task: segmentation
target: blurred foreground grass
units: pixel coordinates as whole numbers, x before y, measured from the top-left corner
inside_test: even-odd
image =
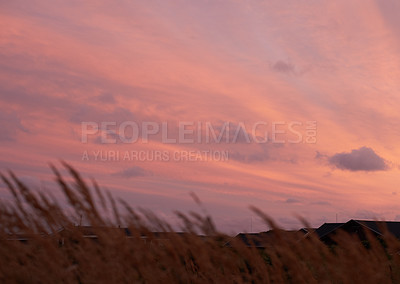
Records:
[[[183,224],[185,234],[172,233],[172,227],[149,211],[135,210],[121,200],[114,200],[112,196],[99,188],[95,182],[87,184],[73,168],[64,164],[74,182],[67,182],[57,169],[53,168],[59,187],[70,205],[69,211],[59,204],[60,201],[48,195],[28,188],[12,172],[1,177],[14,197],[12,202],[0,201],[0,283],[241,283],[245,282],[258,283],[400,283],[400,242],[388,233],[381,242],[369,235],[368,248],[357,239],[344,233],[336,237],[337,246],[329,247],[319,241],[314,234],[301,238],[283,236],[284,232],[277,227],[271,219],[257,209],[253,209],[275,231],[272,245],[262,249],[250,248],[226,235],[218,232],[209,216],[204,216],[194,213],[177,213]],[[75,226],[83,219],[90,227]],[[163,231],[167,237],[160,240],[159,236]],[[94,238],[88,237],[87,228]],[[153,233],[155,227],[159,233]]]

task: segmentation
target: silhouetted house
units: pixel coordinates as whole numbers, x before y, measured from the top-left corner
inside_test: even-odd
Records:
[[[346,223],[325,223],[315,230],[315,232],[320,240],[326,242],[330,242],[333,241],[329,238],[333,235],[331,234],[335,234],[337,229],[338,229]]]
[[[367,232],[379,238],[385,233],[385,229],[395,237],[400,240],[400,222],[390,221],[376,221],[354,220],[352,219],[345,223],[325,223],[318,228],[302,228],[298,231],[272,230],[266,232],[254,233],[240,233],[226,243],[225,246],[233,246],[235,242],[244,244],[245,246],[254,248],[263,249],[278,243],[279,242],[294,241],[303,239],[315,233],[320,240],[327,244],[335,244],[334,238],[339,231],[358,236],[361,241],[367,241]]]
[[[234,239],[229,241],[224,245],[228,246],[232,246],[234,241],[239,241],[248,247],[263,248],[264,248],[269,245],[271,241],[271,236],[267,233],[269,232],[262,232],[258,233],[240,233],[233,238]]]
[[[126,239],[140,240],[146,244],[153,245],[163,245],[170,241],[174,238],[182,238],[190,235],[189,233],[183,232],[132,232],[129,228],[113,227],[104,227],[82,226],[71,226],[69,227],[63,227],[56,232],[54,236],[58,241],[60,245],[64,245],[65,241],[68,240],[74,242],[79,242],[80,239],[88,239],[96,241],[103,236],[109,237],[110,236],[118,236],[128,238]]]
[[[321,226],[315,231],[317,234],[320,240],[328,244],[335,244],[334,237],[339,231],[347,232],[352,235],[357,235],[361,241],[367,240],[367,232],[368,232],[377,237],[381,237],[386,230],[398,239],[400,239],[400,222],[388,221],[376,221],[354,220],[352,219],[345,223],[326,223]]]
[[[316,228],[309,228],[305,227],[300,229],[299,228],[298,232],[303,234],[304,235],[305,235],[315,232]]]

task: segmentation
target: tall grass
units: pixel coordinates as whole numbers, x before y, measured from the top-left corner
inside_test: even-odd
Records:
[[[0,202],[0,283],[229,283],[400,283],[400,242],[386,233],[383,242],[368,235],[369,248],[354,237],[343,233],[336,236],[337,247],[329,247],[319,241],[314,234],[304,237],[288,237],[261,210],[252,209],[274,229],[274,238],[271,244],[264,249],[248,248],[243,243],[221,233],[216,229],[210,217],[206,215],[177,213],[187,234],[170,234],[162,240],[152,230],[172,232],[171,226],[147,210],[138,211],[99,188],[94,181],[89,186],[72,167],[64,164],[73,181],[68,183],[56,168],[52,168],[60,189],[70,205],[70,210],[60,205],[59,200],[41,192],[34,191],[26,186],[11,172],[1,177],[13,196],[13,202]],[[97,239],[85,238],[84,227],[76,226],[82,219],[90,226]],[[128,227],[131,233],[129,238],[119,226]],[[209,237],[197,237],[199,232]],[[26,243],[17,238],[27,238]]]

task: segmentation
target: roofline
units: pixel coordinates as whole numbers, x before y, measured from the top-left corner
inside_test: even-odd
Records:
[[[366,222],[362,220],[356,220],[352,219],[349,221],[347,222],[353,221],[370,230],[382,236],[382,233],[375,230],[369,227],[362,223],[360,222]],[[371,222],[377,222],[375,221],[368,221]]]
[[[367,222],[382,223],[399,223],[400,225],[400,221],[386,221],[380,220],[382,221],[378,220],[370,220],[354,219],[350,219],[349,221],[353,220],[354,221],[363,222]]]
[[[334,231],[340,228],[345,224],[347,223],[347,222],[345,223],[325,223],[319,227],[319,228],[326,224],[338,224],[338,226],[334,228],[333,228],[329,231],[324,234],[325,235],[319,236],[318,236],[320,239],[324,237]],[[318,230],[313,231],[318,234],[317,231]]]

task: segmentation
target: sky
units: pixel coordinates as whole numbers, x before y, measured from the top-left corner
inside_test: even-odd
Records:
[[[346,221],[350,219],[371,219],[400,220],[399,200],[400,86],[398,80],[400,73],[400,21],[396,11],[400,9],[399,1],[237,1],[129,0],[111,1],[15,0],[0,2],[0,16],[3,24],[0,33],[0,172],[12,170],[26,183],[35,188],[57,191],[49,163],[58,165],[61,159],[73,166],[88,180],[94,178],[103,188],[132,205],[149,209],[171,223],[179,222],[173,211],[200,211],[190,193],[196,194],[221,231],[232,233],[267,230],[268,226],[248,208],[254,206],[271,216],[281,227],[289,229],[302,227],[296,216],[302,216],[316,228],[325,222]],[[7,201],[10,197],[1,183],[0,198]]]

